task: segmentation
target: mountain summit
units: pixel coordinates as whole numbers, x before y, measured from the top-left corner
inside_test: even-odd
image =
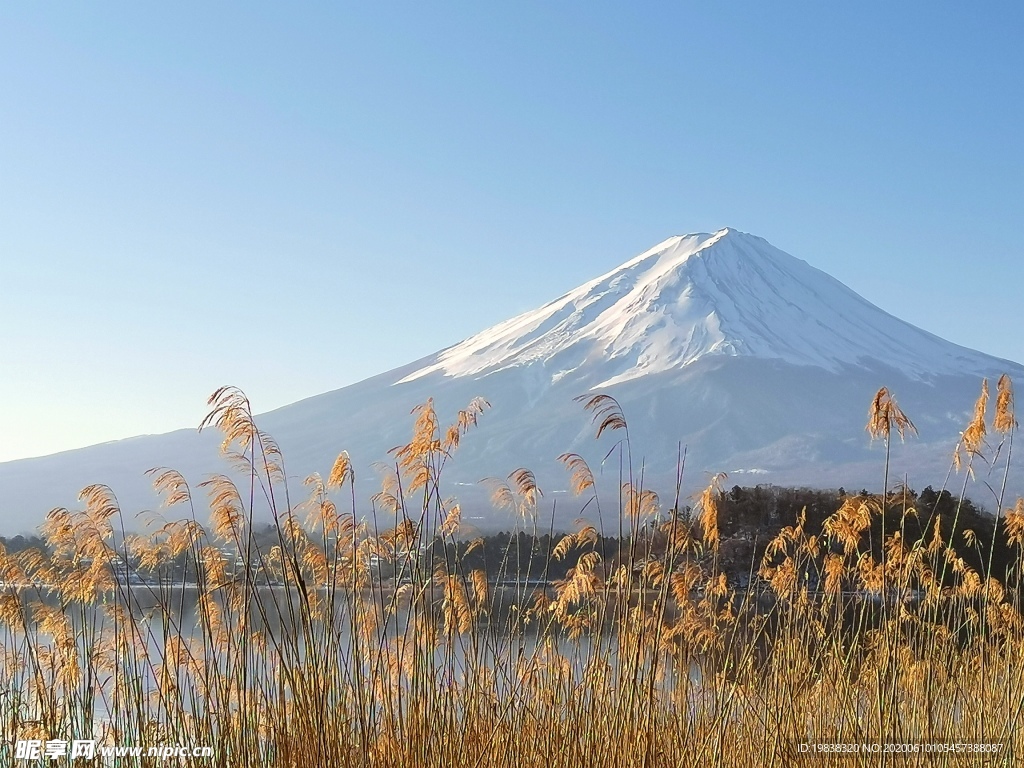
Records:
[[[1024,382],[1022,366],[953,344],[891,316],[823,272],[750,234],[727,230],[672,237],[565,295],[422,360],[341,389],[313,397],[258,417],[258,424],[278,440],[293,478],[328,470],[340,449],[350,451],[365,497],[374,491],[372,464],[387,459],[389,449],[408,440],[413,407],[433,397],[440,419],[447,420],[478,395],[493,405],[445,471],[454,493],[497,526],[476,484],[482,476],[503,476],[522,466],[532,469],[551,500],[568,486],[557,456],[568,451],[584,454],[598,470],[609,445],[595,445],[592,424],[572,398],[601,391],[616,397],[628,421],[633,454],[644,473],[645,487],[668,492],[673,488],[680,445],[687,448],[685,483],[692,488],[706,483],[705,472],[724,471],[734,476],[729,482],[876,488],[881,474],[881,455],[863,430],[868,406],[879,387],[889,387],[918,428],[920,437],[894,449],[892,474],[920,487],[944,482],[954,444],[970,416],[983,377],[1009,376]],[[142,473],[154,465],[179,468],[193,484],[224,467],[216,455],[216,436],[186,431],[130,439],[41,458],[0,464],[0,497],[11,528],[34,528],[49,507],[74,504],[76,491],[91,482],[111,485],[129,512],[157,504]],[[573,518],[579,510],[569,500],[557,504],[562,523]],[[618,476],[610,469],[602,474],[609,484]]]
[[[540,363],[552,370],[552,381],[586,367],[607,375],[593,386],[607,387],[653,373],[679,369],[707,356],[723,355],[779,360],[795,365],[817,366],[832,371],[870,361],[901,369],[914,378],[927,379],[939,375],[978,374],[991,368],[992,358],[952,344],[890,316],[829,276],[759,238],[727,228],[712,234],[703,233],[672,237],[618,267],[547,304],[487,330],[441,353],[436,361],[403,378],[403,383],[439,371],[449,376],[481,376],[507,368]]]

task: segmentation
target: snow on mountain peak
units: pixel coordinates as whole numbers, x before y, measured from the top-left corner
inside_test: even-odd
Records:
[[[994,359],[948,342],[889,315],[831,277],[754,236],[727,228],[712,234],[702,233],[671,237],[607,273],[534,310],[497,325],[439,353],[433,361],[400,380],[405,383],[437,372],[450,377],[477,377],[510,368],[540,364],[553,383],[585,367],[595,387],[609,386],[653,373],[682,368],[707,356],[749,356],[838,371],[845,365],[865,365],[872,361],[899,369],[914,380],[944,374],[987,373]]]

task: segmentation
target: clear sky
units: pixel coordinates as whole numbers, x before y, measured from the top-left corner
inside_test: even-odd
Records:
[[[5,3],[0,6],[0,460],[43,454],[127,436],[198,425],[209,393],[222,384],[241,385],[261,411],[348,384],[434,352],[498,321],[545,302],[673,234],[733,227],[756,235],[830,273],[884,309],[953,341],[1024,363],[1024,3],[872,2],[533,3]]]

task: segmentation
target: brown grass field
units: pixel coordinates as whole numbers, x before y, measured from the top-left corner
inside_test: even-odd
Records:
[[[867,431],[887,448],[879,494],[847,498],[815,533],[800,516],[777,534],[741,588],[719,561],[719,477],[684,511],[678,496],[667,504],[633,477],[627,422],[613,398],[600,395],[584,399],[598,431],[621,434],[619,497],[602,513],[623,546],[614,558],[601,550],[604,532],[590,522],[560,540],[553,556],[572,565],[566,577],[545,585],[509,582],[506,562],[485,570],[467,568],[462,556],[429,558],[431,541],[467,541],[458,503],[442,495],[444,469],[488,405],[476,400],[445,428],[429,402],[416,410],[411,442],[392,452],[393,465],[376,495],[360,501],[347,455],[341,454],[327,479],[307,479],[308,500],[293,504],[284,480],[283,458],[272,439],[257,428],[245,395],[230,387],[214,393],[204,427],[220,429],[235,475],[214,477],[193,490],[175,470],[153,471],[154,484],[175,517],[129,536],[112,490],[94,485],[81,492],[82,511],[53,510],[42,527],[47,549],[0,554],[0,763],[12,765],[15,740],[92,739],[119,745],[212,745],[216,755],[185,764],[220,766],[782,766],[1015,765],[1014,754],[1023,754],[1024,666],[1021,565],[1024,560],[1024,501],[1000,503],[995,537],[987,543],[912,506],[888,478],[889,440],[913,432],[913,424],[884,389],[871,404]],[[965,488],[986,440],[995,441],[1005,488],[1015,429],[1011,383],[1003,376],[990,409],[987,384],[952,456]],[[544,501],[530,470],[491,481],[492,501],[513,511],[518,529],[535,535]],[[581,505],[599,509],[594,476],[581,456],[561,457]],[[885,515],[924,521],[920,538],[897,526],[872,545],[871,526]],[[277,539],[271,547],[254,540],[253,508],[269,508]],[[1009,567],[992,568],[996,538],[1015,554]],[[815,744],[855,744],[856,751],[812,753]],[[154,758],[122,758],[121,765],[168,765]],[[189,584],[163,566],[185,562]],[[226,549],[253,566],[238,569]],[[259,582],[255,574],[272,575],[274,587]],[[129,584],[131,569],[150,577]]]

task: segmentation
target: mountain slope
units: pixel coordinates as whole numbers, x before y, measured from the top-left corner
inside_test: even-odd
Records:
[[[617,397],[629,422],[635,467],[650,488],[671,492],[679,446],[686,445],[688,486],[704,484],[704,472],[727,471],[736,485],[763,482],[876,487],[881,477],[881,446],[872,446],[864,430],[868,405],[879,386],[888,386],[920,429],[920,437],[893,449],[893,474],[919,486],[942,483],[957,435],[968,418],[983,375],[993,378],[1004,372],[1022,381],[1022,366],[954,345],[889,315],[822,272],[753,236],[730,230],[672,238],[538,309],[500,324],[436,354],[362,382],[267,413],[258,422],[281,443],[291,476],[300,479],[313,470],[326,473],[339,449],[351,452],[364,498],[377,484],[370,467],[409,436],[411,408],[432,396],[443,421],[478,395],[492,404],[449,468],[450,487],[482,517],[489,516],[475,481],[526,465],[535,471],[550,501],[565,492],[566,480],[554,457],[569,450],[582,453],[597,467],[616,436],[595,445],[590,420],[571,399],[583,393],[601,391]],[[12,527],[33,526],[50,506],[72,503],[75,490],[91,482],[110,483],[130,511],[155,503],[141,472],[153,465],[177,466],[193,481],[219,468],[213,436],[181,431],[0,465],[0,499]],[[561,499],[560,519],[572,519],[579,506]],[[607,487],[618,477],[609,464],[604,473]]]
[[[407,382],[439,370],[450,376],[480,375],[541,361],[559,368],[552,378],[567,375],[583,364],[613,374],[596,386],[608,386],[652,373],[680,368],[708,355],[748,356],[822,367],[831,371],[872,360],[904,370],[910,377],[924,379],[950,374],[979,373],[991,369],[992,358],[952,344],[890,316],[826,274],[752,236],[727,229],[715,233],[672,237],[614,270],[535,310],[493,327],[439,354],[437,361],[402,379]]]

